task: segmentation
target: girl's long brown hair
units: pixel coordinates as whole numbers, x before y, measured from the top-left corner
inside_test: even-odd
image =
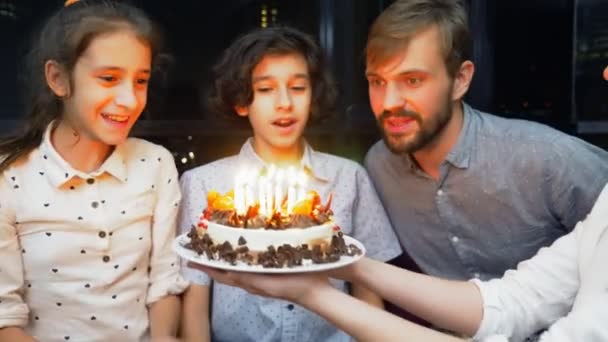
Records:
[[[81,0],[61,9],[48,19],[42,28],[40,33],[33,42],[32,47],[26,58],[25,94],[26,113],[24,126],[20,132],[9,137],[0,139],[0,173],[41,144],[45,130],[52,121],[61,118],[63,111],[63,101],[55,95],[47,85],[44,70],[44,66],[47,61],[52,60],[60,64],[70,76],[77,61],[96,36],[125,29],[133,31],[139,38],[147,42],[152,50],[153,63],[160,50],[160,36],[151,20],[139,9],[123,3],[103,0]]]

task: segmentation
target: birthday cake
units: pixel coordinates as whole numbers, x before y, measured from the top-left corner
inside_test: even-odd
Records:
[[[234,264],[239,262],[271,268],[293,267],[308,263],[328,263],[338,261],[342,255],[352,256],[361,254],[361,250],[355,246],[346,244],[342,232],[332,219],[331,203],[332,195],[324,205],[319,195],[313,191],[308,191],[299,201],[288,206],[285,198],[269,207],[266,203],[250,202],[245,210],[238,210],[239,205],[235,205],[235,197],[234,190],[223,195],[211,190],[207,195],[207,208],[203,211],[197,226],[192,228],[188,235],[190,242],[185,246],[212,260],[221,260]]]

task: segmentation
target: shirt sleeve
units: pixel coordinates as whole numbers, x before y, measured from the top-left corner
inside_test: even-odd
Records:
[[[181,196],[178,181],[178,174],[171,155],[168,151],[163,149],[160,177],[157,181],[158,195],[154,211],[152,226],[152,246],[150,268],[150,285],[146,304],[151,304],[170,294],[178,294],[184,291],[188,284],[179,274],[179,261],[176,255],[172,250],[172,245],[176,232],[176,222]]]
[[[527,337],[549,326],[562,317],[566,315],[571,308],[579,287],[578,253],[577,240],[581,230],[585,228],[582,221],[574,231],[555,241],[553,245],[543,248],[532,258],[519,264],[516,270],[508,270],[501,279],[496,279],[486,282],[476,279],[470,280],[479,288],[483,302],[483,318],[479,328],[474,338],[477,341],[485,341],[493,335],[502,335],[513,341],[522,341]]]
[[[548,158],[544,173],[550,200],[552,204],[550,209],[553,214],[568,231],[572,230],[579,221],[583,220],[592,208],[604,186],[608,181],[608,152],[572,136],[561,134],[552,143],[547,145],[551,150],[547,152]]]
[[[604,291],[601,293],[594,293],[594,298],[581,305],[577,305],[575,310],[571,311],[567,316],[560,319],[556,322],[544,333],[540,337],[540,342],[568,342],[591,341],[608,341],[608,324],[605,323],[608,321],[608,292]]]
[[[196,179],[195,169],[183,174],[180,182],[183,198],[178,217],[178,228],[181,235],[190,231],[192,226],[196,226],[202,212],[205,208],[207,190],[202,180]],[[184,278],[194,284],[205,286],[210,286],[211,280],[206,273],[191,268],[187,266],[187,260],[181,259],[181,273]]]
[[[553,342],[598,341],[608,341],[608,301],[608,292],[602,282],[593,282],[593,277],[603,269],[608,252],[603,248],[608,241],[606,233],[606,225],[608,202],[608,184],[603,190],[589,216],[576,229],[582,231],[578,246],[590,246],[590,250],[579,250],[578,264],[582,267],[580,278],[590,279],[582,286],[586,288],[577,294],[576,303],[568,314],[555,322],[546,332],[541,335],[540,341]]]
[[[388,261],[398,256],[403,252],[386,212],[382,205],[367,173],[362,167],[357,166],[356,175],[357,192],[352,210],[353,228],[353,237],[364,244],[366,249],[366,253],[368,257],[382,261]]]
[[[16,215],[9,200],[14,196],[4,178],[0,178],[0,328],[15,326],[25,327],[28,322],[28,318],[29,310],[22,297],[24,281],[23,267],[23,263],[16,225]]]

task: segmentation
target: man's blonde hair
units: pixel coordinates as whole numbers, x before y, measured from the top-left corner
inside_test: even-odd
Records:
[[[372,67],[384,62],[393,57],[406,47],[412,37],[419,32],[435,25],[439,28],[441,43],[441,49],[449,76],[454,78],[463,62],[470,59],[471,51],[471,39],[468,24],[467,12],[461,0],[397,0],[383,12],[374,22],[370,30],[366,50],[367,65]]]

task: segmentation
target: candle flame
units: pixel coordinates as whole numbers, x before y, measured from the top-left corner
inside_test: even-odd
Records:
[[[302,169],[291,166],[287,168],[279,168],[272,164],[258,172],[255,168],[243,168],[236,174],[233,200],[235,209],[238,215],[247,215],[252,207],[256,207],[258,213],[264,217],[272,217],[277,213],[284,216],[294,212],[294,208],[298,207],[298,213],[305,212],[307,207],[313,207],[312,203],[308,206],[302,204],[298,205],[299,202],[311,200],[307,195],[308,173]],[[208,201],[208,205],[212,205],[212,201]]]

